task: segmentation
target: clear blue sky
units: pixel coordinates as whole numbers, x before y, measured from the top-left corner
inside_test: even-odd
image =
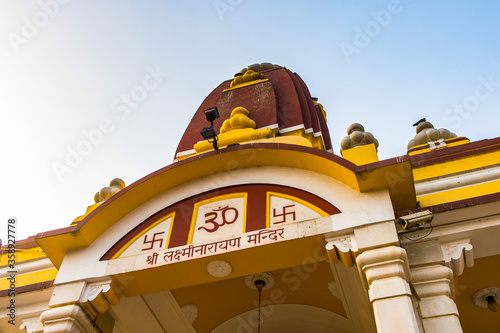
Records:
[[[212,0],[189,1],[5,0],[0,3],[0,49],[1,171],[0,238],[5,238],[8,216],[18,217],[18,238],[24,238],[39,232],[67,226],[93,202],[93,194],[118,176],[128,184],[172,162],[176,146],[192,116],[205,97],[219,84],[247,65],[258,62],[270,62],[283,65],[300,75],[325,108],[335,152],[339,152],[340,141],[351,123],[360,122],[380,141],[379,158],[384,159],[406,154],[406,144],[414,135],[413,123],[424,116],[437,127],[445,127],[474,141],[499,136],[500,86],[500,3],[493,1],[470,2],[402,1],[308,1]],[[87,154],[72,161],[71,172],[54,172],[54,165],[67,165],[68,152],[79,147]],[[85,147],[86,133],[95,143]],[[137,98],[127,102],[123,96],[133,94]]]

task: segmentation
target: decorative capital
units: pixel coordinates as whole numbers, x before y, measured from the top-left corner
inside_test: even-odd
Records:
[[[470,239],[461,239],[463,240],[452,241],[454,242],[441,243],[441,247],[445,261],[446,266],[447,266],[453,270],[454,275],[458,276],[462,274],[465,266],[470,267],[474,267],[474,262],[473,247],[470,243]]]
[[[403,248],[395,246],[389,246],[385,247],[365,251],[356,258],[356,263],[366,291],[374,281],[379,280],[393,278],[398,278],[409,282],[410,276],[411,276],[406,252]]]
[[[89,316],[91,318],[95,319],[97,315],[106,312],[110,305],[118,305],[121,294],[121,289],[118,284],[118,283],[111,279],[97,282],[87,284],[80,300],[80,303],[82,307]]]
[[[454,295],[452,286],[453,278],[453,273],[451,269],[439,264],[425,266],[412,268],[411,271],[411,282],[416,291],[417,295],[422,298],[445,296],[454,298]]]
[[[46,311],[41,314],[40,319],[44,326],[44,333],[75,333],[94,332],[95,328],[93,324],[89,319],[82,308],[78,305],[72,304],[59,307],[56,307]]]
[[[334,264],[341,262],[347,267],[352,267],[356,261],[356,258],[359,254],[354,234],[332,239],[327,239],[326,249],[331,263]]]

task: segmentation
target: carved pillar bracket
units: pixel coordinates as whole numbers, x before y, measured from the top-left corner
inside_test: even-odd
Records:
[[[454,242],[442,243],[441,247],[445,261],[446,266],[453,270],[454,275],[458,276],[462,274],[465,267],[466,266],[471,268],[474,264],[473,247],[470,243],[470,239],[462,239]]]
[[[118,304],[121,296],[121,291],[122,289],[116,281],[111,279],[103,281],[88,283],[82,294],[80,301],[80,304],[85,311],[92,320],[95,320],[98,314],[104,313],[108,310],[109,306],[114,306]]]
[[[87,333],[100,331],[94,323],[98,314],[106,312],[110,305],[118,305],[120,294],[122,288],[111,278],[107,276],[104,280],[91,282],[82,280],[64,284],[56,285],[48,305],[50,309],[42,313],[40,317],[40,321],[44,326],[44,333]]]
[[[406,251],[400,247],[394,246],[387,246],[387,247],[371,249],[362,253],[355,259],[365,288],[368,290],[369,297],[372,304],[377,328],[377,332],[382,333],[410,332],[415,333],[420,332],[411,298],[411,290],[408,282],[410,278],[410,271]]]
[[[40,319],[38,316],[36,317],[25,318],[21,319],[22,323],[20,327],[21,330],[25,329],[25,332],[30,333],[40,333],[44,331],[43,325],[40,321]]]
[[[440,333],[463,332],[458,317],[458,310],[453,300],[453,291],[452,287],[453,277],[453,271],[448,267],[438,264],[412,268],[411,271],[412,274],[411,281],[416,293],[420,299],[419,307],[423,325],[426,333]]]
[[[79,305],[72,304],[53,308],[42,313],[40,320],[44,325],[44,333],[87,333],[94,332],[94,326],[83,310]]]
[[[356,261],[356,257],[357,257],[359,253],[354,235],[352,234],[337,238],[327,239],[326,249],[329,259],[332,264],[336,264],[341,261],[346,267],[352,267]]]

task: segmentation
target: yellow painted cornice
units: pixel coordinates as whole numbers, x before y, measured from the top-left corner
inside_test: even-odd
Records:
[[[34,260],[39,259],[46,257],[45,253],[43,251],[39,246],[29,248],[25,249],[21,248],[15,248],[15,259],[16,263],[20,263],[26,261]],[[9,256],[8,247],[3,247],[1,251],[0,259],[0,266],[4,266],[7,267],[9,263]]]
[[[436,148],[433,149],[443,149],[457,146],[470,143],[470,140],[464,137],[454,137],[454,138],[442,140],[446,144],[442,147]],[[409,149],[408,150],[408,155],[412,156],[432,151],[431,147],[431,143],[427,143],[414,146]]]
[[[367,145],[363,145],[348,149],[342,151],[341,153],[344,158],[348,160],[357,165],[362,165],[370,163],[378,162],[378,157],[376,147],[374,143],[371,143]]]
[[[272,136],[272,129],[268,128],[265,128],[257,130],[250,128],[243,129],[236,129],[232,131],[224,133],[218,134],[218,144],[220,148],[222,148],[235,143],[243,143],[247,141],[256,140]],[[207,141],[203,141],[194,145],[194,148],[197,153],[207,152],[205,151],[213,150],[213,144]]]
[[[253,70],[246,70],[245,73],[238,73],[231,82],[230,84],[230,88],[224,90],[224,92],[246,86],[268,81],[264,74],[257,72]]]
[[[264,82],[268,82],[269,81],[266,77],[265,79],[259,79],[252,81],[239,84],[229,88],[223,90],[223,92],[224,92],[237,89],[248,86],[253,85]]]
[[[333,178],[349,186],[359,192],[363,192],[388,188],[396,210],[412,209],[416,206],[412,173],[405,171],[411,168],[408,156],[382,161],[361,166],[357,166],[334,154],[307,147],[280,143],[256,143],[237,146],[193,156],[165,167],[137,181],[119,192],[104,202],[76,225],[65,228],[42,233],[36,236],[36,240],[57,269],[59,268],[67,251],[88,246],[107,230],[132,211],[158,195],[189,182],[218,173],[227,172],[227,166],[230,161],[231,170],[269,166],[278,166],[311,171]]]

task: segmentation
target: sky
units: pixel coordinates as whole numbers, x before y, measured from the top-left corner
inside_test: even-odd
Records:
[[[116,177],[123,179],[127,185],[173,162],[175,149],[187,125],[206,96],[218,85],[252,63],[270,62],[281,65],[299,74],[325,109],[335,154],[339,154],[341,141],[350,123],[359,122],[379,140],[379,159],[405,155],[407,144],[415,134],[414,122],[425,116],[437,128],[446,128],[473,141],[500,137],[500,30],[499,25],[500,1],[401,1],[195,0],[191,1],[153,0],[138,1],[116,0],[2,0],[0,7],[0,239],[6,240],[8,218],[16,218],[16,239],[23,239],[43,231],[66,227],[92,203],[94,194]]]

